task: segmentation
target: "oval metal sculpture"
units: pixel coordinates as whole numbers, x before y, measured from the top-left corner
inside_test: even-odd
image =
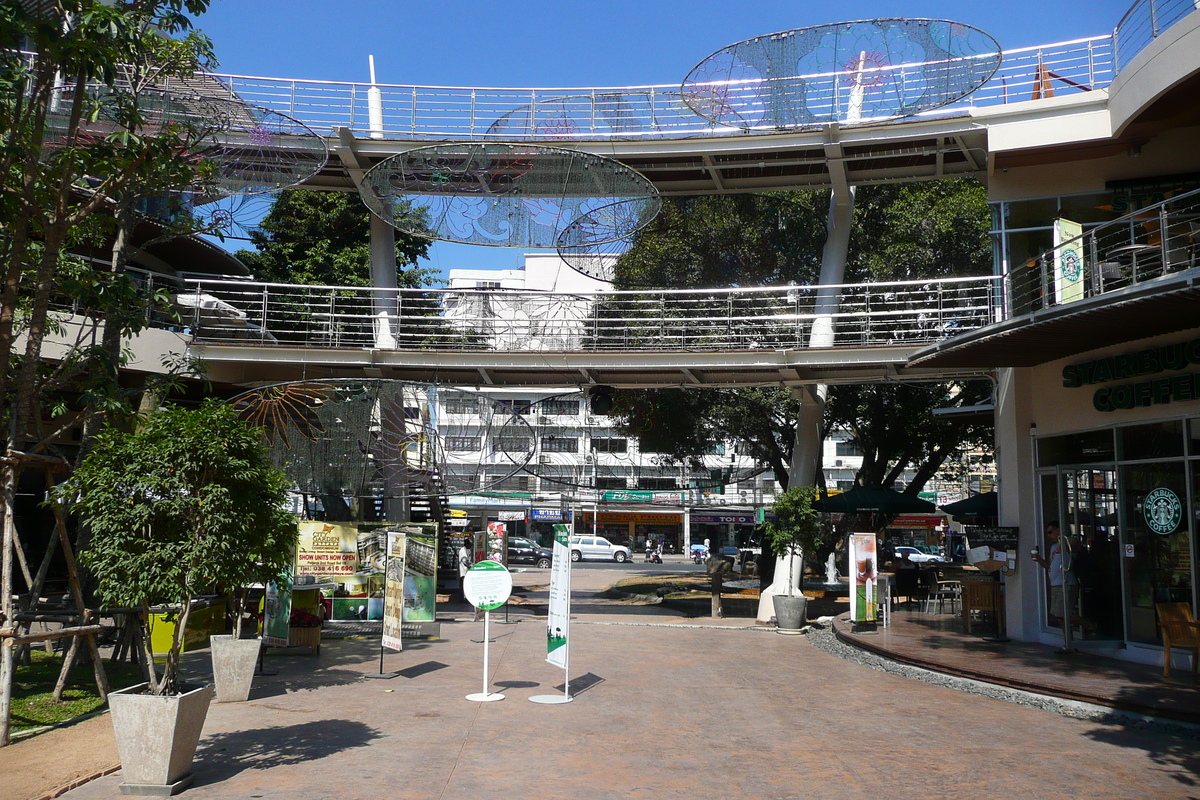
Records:
[[[682,83],[683,100],[698,114],[718,124],[748,130],[793,130],[830,123],[874,122],[911,116],[955,102],[983,85],[998,70],[1002,58],[998,43],[988,34],[972,26],[945,20],[917,19],[877,19],[800,28],[745,40],[724,48],[706,58],[689,73]]]
[[[130,98],[119,98],[104,86],[90,86],[86,89],[99,109],[97,114],[80,122],[77,135],[87,141],[127,132],[148,138],[169,137],[178,150],[186,155],[198,166],[196,183],[183,190],[201,203],[227,196],[269,193],[297,185],[320,170],[329,158],[324,140],[305,125],[277,111],[247,104],[238,99],[149,87],[136,93],[136,114],[129,113]],[[76,88],[68,84],[57,91],[64,100],[56,105],[48,117],[44,157],[50,157],[67,142],[69,119],[64,110]]]
[[[637,230],[656,216],[661,202],[654,186],[643,176],[615,160],[577,151],[542,145],[499,143],[463,143],[422,147],[392,156],[369,170],[360,185],[360,192],[370,210],[400,230],[428,238],[476,245],[553,248],[569,225],[602,207],[620,205]],[[611,240],[625,235],[614,230],[607,234]]]
[[[631,247],[633,234],[642,226],[637,218],[631,215],[632,209],[628,204],[614,203],[592,210],[575,220],[562,231],[556,244],[559,255],[572,269],[596,279],[610,281],[614,280],[616,260]]]

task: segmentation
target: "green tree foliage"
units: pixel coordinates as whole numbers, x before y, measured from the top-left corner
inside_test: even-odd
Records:
[[[250,239],[257,250],[241,250],[236,254],[251,270],[259,280],[270,282],[341,286],[370,286],[369,212],[357,194],[292,189],[283,191]],[[396,232],[396,255],[398,286],[408,288],[418,288],[428,283],[432,274],[431,270],[416,267],[418,260],[427,256],[430,240]]]
[[[770,547],[771,553],[778,555],[788,553],[791,558],[797,555],[802,559],[800,573],[804,573],[803,560],[816,555],[819,549],[827,544],[826,530],[818,513],[811,506],[818,498],[817,488],[812,486],[796,486],[777,496],[771,508],[775,521],[768,521],[763,527],[763,539]],[[789,590],[796,588],[789,585]]]
[[[286,476],[272,465],[258,429],[247,428],[231,407],[209,399],[196,410],[170,406],[153,415],[142,429],[132,434],[111,427],[100,433],[90,453],[59,493],[92,530],[91,546],[79,556],[97,579],[98,593],[107,604],[142,608],[144,626],[149,608],[162,604],[180,604],[176,630],[161,681],[154,680],[155,694],[178,692],[178,660],[191,600],[200,593],[272,580],[284,574],[297,544],[297,525],[285,508],[288,484]],[[143,630],[143,642],[149,642],[149,628]]]
[[[757,195],[666,198],[662,215],[636,238],[633,247],[617,264],[617,284],[624,287],[659,286],[702,288],[746,285],[811,284],[818,280],[828,206],[828,192],[808,191]],[[986,191],[977,181],[963,179],[858,188],[845,282],[902,280],[931,277],[987,275],[992,268]],[[907,467],[917,471],[908,491],[916,493],[948,457],[985,440],[989,427],[933,419],[933,407],[974,404],[989,394],[988,382],[954,384],[830,386],[825,428],[846,427],[867,455],[858,482],[890,486]],[[727,437],[738,442],[739,449],[772,468],[781,484],[787,489],[798,405],[787,390],[768,387],[738,390],[665,389],[618,393],[616,412],[626,433],[654,443],[654,449],[678,460],[697,459]]]

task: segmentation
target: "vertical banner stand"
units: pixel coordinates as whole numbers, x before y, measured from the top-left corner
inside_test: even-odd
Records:
[[[463,591],[468,601],[478,609],[484,611],[484,631],[483,642],[484,646],[482,692],[465,695],[466,699],[473,702],[491,702],[505,699],[505,694],[488,691],[489,671],[490,611],[504,605],[510,596],[512,588],[512,579],[511,574],[504,565],[494,561],[485,560],[476,563],[468,571],[464,579]]]
[[[389,531],[387,535],[385,555],[385,591],[383,617],[381,623],[381,636],[379,652],[379,668],[377,673],[366,673],[363,678],[374,679],[391,679],[400,675],[398,671],[386,672],[384,668],[385,647],[397,651],[402,651],[403,609],[403,583],[407,543],[406,534],[398,531]]]
[[[561,651],[564,674],[564,689],[562,695],[536,695],[529,698],[532,703],[550,705],[570,703],[574,700],[569,691],[569,677],[571,582],[571,564],[568,545],[569,529],[565,526],[555,525],[554,561],[552,567],[550,601],[547,625],[547,636],[548,646],[547,661],[553,664],[558,664],[557,654]],[[561,622],[561,634],[565,640],[560,648],[549,649],[555,630],[554,626],[556,621]]]

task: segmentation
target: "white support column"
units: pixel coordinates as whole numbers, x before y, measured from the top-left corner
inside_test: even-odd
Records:
[[[1006,612],[1007,634],[1012,639],[1022,641],[1037,641],[1040,629],[1039,586],[1042,579],[1042,572],[1029,556],[1030,548],[1038,541],[1038,486],[1034,468],[1034,440],[1030,433],[1031,427],[1037,421],[1032,416],[1032,393],[1029,369],[999,369],[996,382],[995,443],[998,486],[1000,502],[999,525],[1020,527],[1016,573],[1006,577]]]
[[[398,304],[395,246],[395,229],[382,219],[373,214],[370,217],[370,266],[372,287],[379,290],[375,294],[373,305],[374,345],[376,349],[396,349],[395,327],[398,323],[396,316]]]

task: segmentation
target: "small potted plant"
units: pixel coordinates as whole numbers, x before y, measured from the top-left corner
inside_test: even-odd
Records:
[[[772,599],[775,609],[776,625],[779,632],[798,633],[806,621],[807,599],[802,590],[805,557],[819,548],[824,540],[822,524],[817,512],[813,510],[812,503],[817,499],[817,488],[812,486],[791,487],[778,497],[772,507],[775,519],[763,526],[764,540],[768,542],[777,558],[782,559],[786,576],[781,582],[778,567],[773,587],[779,585],[784,590],[773,592]]]
[[[69,482],[59,488],[93,536],[79,558],[97,580],[97,593],[105,603],[141,608],[143,658],[148,682],[111,694],[109,700],[122,765],[125,793],[175,793],[191,783],[190,766],[213,692],[212,688],[184,686],[179,680],[179,661],[193,598],[219,587],[240,586],[257,574],[278,574],[291,558],[297,537],[295,521],[285,509],[287,478],[271,465],[258,432],[247,427],[232,408],[210,400],[194,410],[170,406],[155,413],[133,434],[110,427],[96,438],[93,448]],[[150,608],[163,604],[178,609],[173,634],[161,676],[157,674],[150,649]]]
[[[323,619],[319,612],[321,607],[318,601],[318,612],[302,608],[292,610],[289,622],[289,644],[298,647],[306,646],[311,648],[314,654],[319,654],[321,630]]]

